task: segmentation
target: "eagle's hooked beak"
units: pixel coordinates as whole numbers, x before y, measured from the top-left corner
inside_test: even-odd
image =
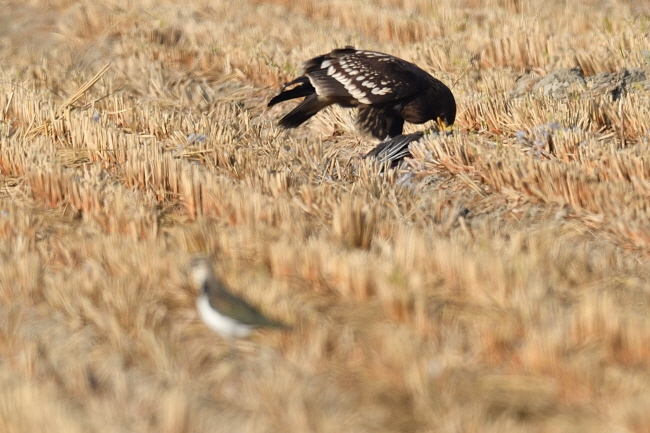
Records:
[[[442,119],[441,117],[437,117],[436,121],[440,132],[444,132],[448,135],[452,134],[452,125],[448,125],[446,120]]]

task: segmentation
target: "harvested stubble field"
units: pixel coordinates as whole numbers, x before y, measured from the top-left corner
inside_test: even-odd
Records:
[[[628,1],[437,0],[297,0],[77,2],[3,2],[0,14],[0,184],[0,432],[233,432],[286,431],[425,432],[645,432],[650,430],[650,158],[649,140],[650,3]],[[359,158],[377,142],[356,133],[352,110],[329,108],[298,129],[284,132],[275,123],[293,104],[264,108],[281,84],[295,77],[303,60],[348,44],[393,54],[414,62],[452,87],[459,109],[453,137],[428,136],[412,148],[413,159],[391,172]],[[261,330],[249,339],[230,344],[203,326],[194,307],[197,292],[188,279],[187,261],[197,252],[211,253],[220,275],[233,289],[272,317],[294,325],[290,331]]]

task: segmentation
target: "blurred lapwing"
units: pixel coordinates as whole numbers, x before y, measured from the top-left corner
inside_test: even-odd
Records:
[[[191,274],[194,281],[200,290],[197,300],[197,307],[199,315],[208,328],[216,332],[226,339],[247,337],[255,328],[265,327],[276,328],[289,328],[285,325],[272,320],[266,317],[255,308],[242,299],[229,292],[225,284],[216,277],[209,261],[204,257],[194,257],[191,262]]]

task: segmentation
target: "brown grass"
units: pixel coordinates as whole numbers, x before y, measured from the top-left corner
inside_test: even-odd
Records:
[[[603,93],[555,99],[534,93],[514,99],[510,96],[518,76],[577,66],[587,75],[642,67],[649,76],[648,1],[533,2],[524,0],[450,1],[385,0],[317,1],[250,0],[234,2],[5,2],[0,17],[0,272],[0,432],[130,431],[183,432],[245,431],[644,432],[650,430],[650,219],[649,86],[639,85],[618,101]],[[352,111],[332,107],[295,131],[280,131],[275,122],[288,106],[265,109],[267,101],[307,58],[346,44],[385,51],[414,61],[453,87],[459,108],[454,137],[428,137],[413,147],[408,167],[389,171],[359,157],[376,143],[356,133]],[[188,281],[187,260],[195,252],[211,254],[224,281],[275,319],[294,324],[291,332],[261,331],[233,347],[202,325],[194,308],[196,290]]]

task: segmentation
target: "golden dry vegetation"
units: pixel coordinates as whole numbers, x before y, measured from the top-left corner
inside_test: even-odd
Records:
[[[635,83],[620,97],[587,90],[556,98],[535,91],[512,97],[518,76],[539,77],[562,68],[579,66],[586,76],[639,68],[650,74],[650,3],[641,1],[423,0],[295,0],[78,2],[33,0],[2,2],[0,27],[0,432],[101,432],[645,432],[650,430],[650,157],[648,138],[650,103],[647,83]],[[328,108],[299,129],[283,132],[275,124],[292,103],[266,109],[267,100],[299,72],[301,61],[347,44],[387,52],[417,63],[452,87],[460,110],[452,137],[429,136],[413,147],[409,164],[391,172],[359,157],[376,143],[356,133],[351,110]],[[200,323],[194,305],[197,292],[188,279],[187,261],[195,252],[211,254],[221,276],[232,288],[270,316],[294,325],[291,331],[260,330],[250,339],[229,344]]]

